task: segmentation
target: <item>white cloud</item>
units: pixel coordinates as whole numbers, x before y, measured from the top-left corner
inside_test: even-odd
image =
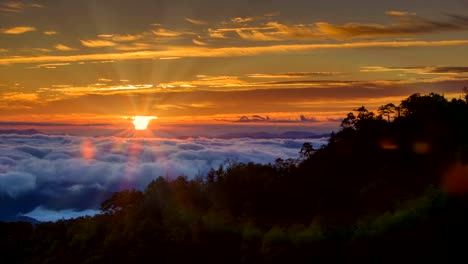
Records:
[[[218,167],[228,159],[243,162],[269,163],[278,158],[296,158],[301,145],[310,139],[220,139],[199,138],[182,140],[178,139],[124,138],[108,137],[100,138],[36,135],[31,136],[13,135],[0,135],[0,195],[14,199],[16,214],[31,212],[26,215],[33,217],[50,213],[50,217],[67,217],[86,210],[95,210],[99,204],[113,192],[131,188],[144,189],[148,183],[159,176],[176,177],[182,175],[193,177],[206,174],[209,169]],[[317,145],[323,144],[325,139],[312,141]]]

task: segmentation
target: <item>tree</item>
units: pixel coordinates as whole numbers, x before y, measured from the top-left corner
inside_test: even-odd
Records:
[[[465,103],[466,101],[468,104],[468,87],[464,87],[463,90]]]
[[[305,143],[304,143],[300,151],[299,152],[300,156],[300,160],[304,161],[305,160],[309,159],[315,150],[312,145],[311,143],[307,142]]]
[[[127,210],[136,207],[142,203],[144,197],[142,192],[134,190],[126,190],[120,192],[114,193],[111,198],[108,199],[101,203],[100,210],[107,214],[112,214],[122,210]]]
[[[398,111],[397,108],[393,103],[390,103],[379,107],[378,109],[378,113],[385,117],[387,117],[387,121],[390,122],[390,119],[393,114],[394,114]]]
[[[354,128],[355,124],[357,121],[357,120],[353,113],[351,112],[349,113],[348,113],[346,118],[344,118],[341,124],[341,127],[345,129],[348,128]]]

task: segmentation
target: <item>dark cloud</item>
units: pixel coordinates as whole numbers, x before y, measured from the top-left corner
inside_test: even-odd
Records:
[[[432,73],[450,73],[459,74],[468,73],[468,67],[436,67],[429,71]]]
[[[354,23],[349,23],[340,25],[336,25],[326,22],[322,22],[316,23],[316,26],[320,32],[328,36],[340,39],[354,38],[392,36],[423,34],[439,32],[468,30],[468,17],[459,15],[450,15],[448,21],[437,21],[423,18],[413,13],[402,12],[398,11],[389,11],[387,14],[397,19],[397,23],[389,25]]]
[[[363,67],[362,66],[361,71],[366,72],[379,72],[398,71],[421,74],[463,74],[468,73],[468,67],[464,66],[422,66],[424,67],[418,66],[392,67],[373,66]],[[456,77],[467,78],[464,76],[458,76]]]
[[[80,126],[84,127],[97,126],[107,126],[111,124],[101,123],[94,123],[80,124],[62,123],[42,122],[0,122],[0,126],[29,126],[42,127],[46,127],[55,126],[53,127],[60,126]]]
[[[312,117],[307,117],[303,115],[300,115],[298,119],[272,119],[268,116],[262,117],[264,116],[255,115],[251,115],[253,116],[242,116],[237,120],[231,122],[242,123],[256,123],[254,122],[263,123],[293,123],[316,122],[320,122],[320,120],[316,118]],[[230,121],[228,120],[219,120],[222,121]]]
[[[29,216],[42,215],[46,212],[55,215],[62,213],[64,217],[78,214],[85,210],[96,209],[103,200],[113,192],[129,188],[143,189],[149,182],[159,176],[175,177],[181,175],[192,177],[205,174],[210,168],[219,166],[229,159],[241,162],[251,161],[261,163],[273,162],[277,158],[295,158],[302,143],[311,139],[213,139],[204,138],[183,140],[179,139],[136,139],[110,138],[90,138],[66,136],[29,135],[0,135],[0,219],[30,213]],[[317,139],[312,141],[318,145],[323,144],[326,139]]]

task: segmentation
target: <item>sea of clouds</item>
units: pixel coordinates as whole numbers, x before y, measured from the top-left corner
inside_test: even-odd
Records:
[[[325,143],[327,139],[218,139],[214,138],[170,139],[128,138],[106,137],[97,138],[66,136],[34,135],[0,135],[0,218],[24,215],[45,221],[67,218],[96,213],[100,203],[114,192],[131,188],[143,190],[151,181],[159,176],[172,178],[182,175],[189,177],[203,176],[212,168],[216,168],[228,160],[240,162],[273,163],[276,158],[297,158],[299,150],[304,142],[311,142],[315,147]]]

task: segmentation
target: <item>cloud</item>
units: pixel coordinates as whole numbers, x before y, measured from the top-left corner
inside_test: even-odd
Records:
[[[41,56],[0,58],[0,64],[21,63],[65,62],[82,61],[119,60],[150,59],[165,57],[230,57],[253,56],[267,54],[285,54],[310,52],[315,50],[334,49],[348,49],[381,48],[400,48],[423,47],[436,47],[459,46],[464,46],[468,45],[468,40],[441,40],[439,41],[379,41],[359,42],[341,43],[319,44],[291,44],[264,46],[230,47],[217,48],[195,47],[175,47],[164,50],[153,50],[129,52],[85,54],[62,56]],[[89,42],[92,47],[94,42]],[[103,43],[105,45],[111,43]]]
[[[208,23],[204,21],[200,20],[193,19],[189,18],[185,18],[185,20],[195,25],[207,25]]]
[[[118,34],[102,34],[97,36],[101,38],[111,39],[112,41],[119,42],[129,42],[138,40],[144,37],[144,36],[143,32],[142,34],[126,34],[122,35]]]
[[[455,31],[468,30],[468,18],[463,16],[451,17],[452,19],[448,21],[436,21],[423,18],[418,16],[414,13],[410,13],[398,11],[389,11],[386,14],[397,19],[397,23],[389,25],[354,23],[349,23],[340,25],[336,25],[326,22],[319,22],[315,24],[318,30],[325,35],[333,38],[340,39],[372,37],[399,36],[406,35],[423,34],[440,32]]]
[[[464,66],[427,66],[419,67],[421,66],[401,67],[394,67],[372,66],[368,66],[364,67],[360,67],[362,72],[394,72],[392,71],[409,73],[424,74],[432,74],[449,75],[464,74],[468,73],[468,67]]]
[[[447,66],[449,67],[436,67],[431,69],[430,72],[436,74],[464,74],[468,73],[468,67],[464,66],[462,67],[453,67]]]
[[[304,115],[300,115],[298,119],[285,119],[271,118],[268,116],[262,117],[264,116],[258,115],[253,115],[251,116],[243,116],[232,122],[241,123],[315,123],[320,122],[322,121],[317,118],[313,117],[307,117]]]
[[[88,123],[84,124],[66,123],[61,123],[41,122],[0,122],[0,126],[24,126],[45,127],[69,127],[73,126],[78,127],[103,126],[107,126],[111,124],[106,123]]]
[[[14,92],[13,92],[9,92],[5,93],[2,93],[0,99],[1,97],[2,101],[25,101],[29,102],[34,101],[38,99],[38,95],[35,93]]]
[[[448,21],[439,21],[427,19],[416,15],[415,13],[411,13],[399,11],[390,11],[385,13],[396,20],[396,23],[387,25],[383,24],[350,23],[342,24],[334,24],[325,21],[308,24],[296,24],[290,25],[275,21],[271,21],[261,25],[246,27],[239,27],[238,24],[254,21],[254,18],[250,17],[243,18],[239,17],[231,20],[236,25],[232,28],[210,29],[209,36],[213,38],[221,38],[226,37],[226,32],[236,32],[240,38],[250,41],[277,41],[300,40],[335,39],[340,40],[360,38],[395,37],[409,35],[468,30],[468,17],[457,15],[449,15]]]
[[[35,68],[39,68],[54,69],[61,66],[67,66],[72,64],[70,63],[51,63],[47,64],[41,64],[36,66],[30,67],[28,67],[33,69]]]
[[[273,162],[277,158],[297,158],[299,150],[305,139],[229,139],[203,138],[182,140],[178,139],[127,138],[105,137],[95,138],[37,135],[30,136],[10,135],[0,135],[0,195],[4,196],[0,212],[0,218],[13,215],[24,214],[34,217],[45,217],[52,211],[58,212],[54,216],[65,217],[77,214],[83,214],[83,210],[95,210],[103,200],[113,192],[131,188],[144,189],[149,182],[159,176],[176,177],[180,175],[191,177],[205,174],[210,168],[219,166],[229,159],[244,162],[251,161],[261,163]],[[327,139],[312,140],[315,145],[323,144]],[[10,206],[9,210],[2,208],[6,205]]]
[[[36,176],[32,174],[25,172],[20,172],[11,171],[0,174],[0,190],[4,193],[14,198],[15,198],[25,192],[33,190],[35,188]]]
[[[160,29],[154,30],[152,31],[154,35],[161,37],[177,37],[182,35],[185,33],[174,31],[169,30],[161,28]]]
[[[215,39],[225,39],[227,38],[225,34],[216,30],[210,28],[209,30],[208,28],[208,36]]]
[[[253,21],[255,19],[252,17],[235,17],[237,18],[232,18],[231,21],[235,23],[245,23]]]
[[[0,32],[4,34],[12,34],[14,35],[21,34],[29,32],[36,31],[36,28],[28,26],[17,26],[19,27],[14,27],[6,29],[1,30]]]
[[[44,31],[43,34],[46,35],[50,36],[58,34],[58,32],[54,31]]]
[[[21,13],[27,8],[41,8],[45,6],[37,3],[26,3],[18,1],[9,1],[11,2],[3,3],[0,6],[0,11],[6,12],[9,13]]]
[[[197,45],[202,46],[204,46],[209,45],[207,43],[200,41],[196,39],[193,39],[192,42]]]
[[[246,76],[250,78],[259,78],[276,79],[274,78],[294,79],[299,78],[314,77],[331,76],[339,74],[338,72],[289,72],[285,73],[261,73],[247,74]]]
[[[119,45],[113,48],[117,49],[115,50],[128,51],[132,51],[145,50],[149,50],[153,47],[151,45],[146,43],[141,43],[135,42],[125,45]]]
[[[62,44],[58,44],[54,46],[54,48],[60,51],[73,51],[78,49],[76,49]]]
[[[117,45],[116,43],[110,41],[104,40],[80,40],[80,41],[84,46],[93,48],[110,47]]]
[[[280,40],[279,38],[268,33],[263,33],[259,31],[251,30],[250,31],[238,30],[237,33],[241,38],[245,40],[256,41],[275,41]]]
[[[277,22],[268,22],[267,26],[275,28],[276,32],[270,33],[275,35],[282,39],[286,40],[291,39],[300,39],[298,40],[307,39],[320,39],[325,37],[318,29],[312,26],[300,24],[301,25],[287,25]]]

